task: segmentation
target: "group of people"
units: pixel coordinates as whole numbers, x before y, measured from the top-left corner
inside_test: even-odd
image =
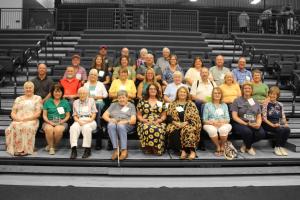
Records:
[[[208,69],[203,64],[201,57],[195,57],[191,67],[186,72],[180,67],[177,56],[172,54],[167,47],[163,48],[162,56],[154,62],[154,56],[144,48],[140,51],[140,57],[136,60],[130,56],[128,48],[123,48],[118,59],[114,62],[107,55],[107,46],[103,45],[99,50],[99,54],[95,56],[88,75],[85,68],[80,65],[80,55],[73,55],[71,65],[67,67],[64,76],[58,83],[54,83],[47,75],[47,67],[44,63],[38,65],[38,76],[31,81],[24,82],[24,95],[17,98],[14,103],[11,114],[12,122],[5,132],[7,152],[16,156],[22,156],[34,153],[35,137],[40,121],[47,143],[45,150],[54,156],[63,135],[70,125],[69,132],[71,151],[70,159],[77,159],[77,153],[78,139],[81,133],[83,137],[82,146],[84,150],[82,158],[91,157],[92,133],[96,131],[96,149],[101,149],[101,138],[103,134],[103,126],[105,126],[114,151],[111,158],[123,160],[128,157],[127,142],[127,135],[136,129],[140,142],[140,148],[146,154],[162,155],[167,149],[171,149],[178,154],[180,158],[194,160],[197,156],[196,151],[203,131],[206,132],[215,146],[215,155],[220,156],[224,154],[225,145],[231,132],[241,137],[243,141],[240,151],[255,156],[254,143],[266,137],[265,131],[273,132],[275,144],[274,153],[280,156],[286,156],[289,152],[284,148],[290,132],[282,105],[278,100],[280,93],[279,87],[274,86],[270,88],[262,82],[262,75],[259,70],[247,71],[246,66],[246,58],[240,57],[238,61],[238,68],[231,70],[224,66],[224,56],[218,55],[215,59],[215,66]]]

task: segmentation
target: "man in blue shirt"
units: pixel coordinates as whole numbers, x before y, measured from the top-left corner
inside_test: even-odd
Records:
[[[248,81],[252,81],[252,75],[250,71],[245,69],[246,65],[246,59],[244,57],[240,57],[238,61],[238,67],[232,70],[232,72],[236,81],[241,85],[245,82]]]

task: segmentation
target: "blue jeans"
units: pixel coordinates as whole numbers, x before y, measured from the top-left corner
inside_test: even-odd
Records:
[[[127,124],[119,124],[111,123],[109,122],[107,127],[108,129],[108,133],[112,143],[114,149],[116,149],[118,146],[118,138],[119,138],[121,150],[127,149],[127,133],[133,129],[134,129],[134,126]]]

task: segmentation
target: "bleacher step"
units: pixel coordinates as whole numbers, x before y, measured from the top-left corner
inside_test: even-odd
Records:
[[[288,149],[289,149],[295,152],[300,152],[300,139],[296,138],[294,139],[290,139],[287,141],[287,145]]]

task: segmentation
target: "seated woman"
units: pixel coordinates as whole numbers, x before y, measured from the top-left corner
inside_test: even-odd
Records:
[[[274,153],[279,156],[287,156],[288,154],[287,150],[284,147],[288,138],[290,133],[290,129],[288,126],[282,103],[281,103],[277,101],[280,95],[280,89],[276,86],[274,86],[270,88],[269,93],[269,97],[270,101],[269,102],[264,104],[262,114],[263,112],[263,123],[262,125],[265,131],[269,131],[273,133],[274,135],[275,140],[275,144]]]
[[[169,137],[169,147],[173,149],[177,152],[181,151],[180,159],[186,159],[189,153],[188,159],[192,160],[196,158],[196,148],[200,139],[200,132],[201,126],[200,117],[195,104],[191,101],[189,96],[189,92],[187,88],[183,86],[178,88],[176,93],[176,97],[175,101],[170,104],[168,110],[168,115],[167,113],[169,123],[167,127],[167,133]]]
[[[185,75],[185,79],[186,83],[189,87],[191,87],[194,81],[200,80],[201,82],[201,78],[200,73],[203,66],[204,68],[202,58],[198,56],[197,55],[194,59],[192,66],[192,67],[189,68]],[[210,81],[213,81],[213,78],[211,74],[209,74],[209,77],[208,77]]]
[[[78,90],[79,99],[75,100],[73,104],[73,114],[74,122],[70,128],[70,142],[72,151],[71,154],[70,159],[76,159],[77,157],[77,151],[78,139],[80,135],[81,132],[83,136],[83,141],[82,145],[85,149],[84,153],[82,157],[83,158],[87,158],[91,156],[92,131],[96,130],[97,126],[95,119],[96,117],[97,110],[96,106],[95,101],[93,98],[89,98],[88,96],[89,92],[86,88],[82,87]]]
[[[221,102],[222,96],[222,92],[220,88],[219,87],[215,87],[212,92],[212,102],[209,102],[205,104],[203,112],[203,121],[204,125],[203,128],[208,134],[210,138],[216,147],[215,155],[217,156],[221,156],[223,154],[224,150],[224,145],[232,128],[231,124],[229,123],[230,121],[228,107],[226,104]]]
[[[257,70],[253,70],[252,75],[253,76],[253,80],[252,85],[253,83],[253,89],[252,98],[257,101],[261,104],[268,101],[268,93],[269,87],[264,83],[262,83],[262,75],[261,71]]]
[[[118,102],[112,103],[103,115],[103,119],[109,123],[107,127],[109,136],[113,146],[114,151],[111,158],[113,160],[117,159],[119,151],[118,150],[120,144],[121,151],[119,159],[122,160],[126,159],[128,157],[127,144],[127,133],[133,129],[136,122],[136,111],[135,107],[132,103],[128,102],[128,95],[126,91],[122,90],[117,92]]]
[[[122,56],[121,55],[120,60],[121,65],[117,67],[115,67],[113,73],[112,80],[118,79],[119,77],[119,70],[122,69],[126,69],[128,72],[128,78],[129,80],[133,80],[134,83],[136,79],[136,73],[135,69],[131,66],[127,65],[129,64],[129,60],[127,56]]]
[[[262,121],[261,114],[261,108],[259,103],[251,97],[253,92],[252,83],[246,81],[242,86],[241,90],[243,96],[236,98],[231,106],[232,116],[234,121],[232,125],[233,125],[234,133],[240,135],[244,143],[241,147],[241,152],[244,153],[246,152],[251,155],[256,155],[255,149],[251,145],[256,142],[265,137],[265,133],[261,125]]]
[[[44,130],[47,142],[46,150],[49,151],[50,156],[55,154],[55,150],[61,140],[63,133],[68,126],[67,121],[69,120],[70,116],[71,109],[69,103],[66,99],[63,98],[64,92],[64,91],[63,87],[59,84],[55,84],[52,88],[50,92],[51,93],[51,97],[47,100],[43,106],[43,121],[44,119],[43,130]]]
[[[147,93],[144,99],[140,100],[137,106],[137,117],[138,121],[137,128],[137,132],[139,137],[142,150],[146,153],[160,155],[164,154],[165,146],[165,131],[166,125],[164,122],[166,118],[166,109],[165,105],[161,100],[159,93],[159,89],[158,85],[154,83],[150,83],[147,89]]]
[[[113,101],[117,100],[117,92],[121,90],[123,90],[127,91],[129,100],[134,100],[136,97],[136,88],[134,83],[132,80],[128,80],[128,70],[126,69],[120,69],[119,72],[119,78],[114,80],[113,81],[109,90],[109,98],[113,100]]]
[[[145,73],[145,80],[141,82],[138,86],[137,92],[137,96],[140,100],[141,99],[147,95],[146,90],[150,83],[153,83],[158,84],[159,89],[159,93],[161,97],[162,91],[160,84],[156,81],[155,72],[153,68],[148,68]]]
[[[97,133],[96,142],[96,150],[100,150],[101,148],[101,135],[102,131],[101,126],[101,115],[105,106],[105,104],[104,99],[108,97],[108,94],[105,87],[103,83],[98,81],[97,80],[98,73],[96,69],[91,69],[89,73],[88,80],[84,85],[84,86],[89,92],[89,97],[94,98],[96,105],[98,111],[96,117],[96,122],[100,132]]]
[[[25,156],[29,154],[33,154],[35,143],[35,138],[36,132],[39,126],[39,117],[41,113],[41,109],[42,105],[41,102],[42,100],[40,96],[34,95],[34,84],[30,81],[24,82],[24,92],[25,94],[21,96],[16,98],[13,105],[11,115],[12,121],[9,127],[5,130],[6,144],[6,150],[9,154],[17,156]]]
[[[170,83],[174,82],[173,81],[173,76],[174,72],[178,71],[182,73],[182,78],[184,75],[182,68],[179,65],[177,60],[177,56],[175,55],[171,55],[170,57],[169,64],[166,68],[163,74],[163,85],[166,86]]]
[[[97,55],[93,60],[92,64],[91,69],[96,69],[98,73],[98,81],[102,82],[105,86],[107,90],[108,89],[110,84],[110,74],[103,61],[103,57],[101,55]]]
[[[235,99],[241,96],[241,92],[239,84],[237,83],[236,82],[232,73],[233,72],[227,72],[225,75],[224,79],[224,83],[220,85],[220,89],[222,90],[222,101],[227,104],[232,104]]]
[[[167,103],[169,103],[175,100],[177,91],[177,89],[182,86],[188,87],[182,83],[182,73],[179,71],[175,71],[173,75],[173,82],[168,84],[166,88],[165,87],[164,96],[164,101]]]

